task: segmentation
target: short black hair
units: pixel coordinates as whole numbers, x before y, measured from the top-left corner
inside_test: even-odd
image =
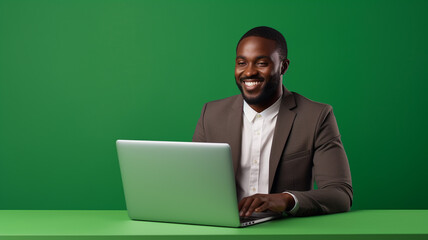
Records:
[[[242,36],[237,45],[236,49],[237,49],[240,42],[244,39],[251,36],[255,36],[262,37],[268,39],[273,40],[276,42],[276,46],[278,50],[281,60],[287,59],[287,55],[288,53],[286,41],[283,35],[278,31],[272,28],[265,26],[260,26],[252,29],[248,31]]]

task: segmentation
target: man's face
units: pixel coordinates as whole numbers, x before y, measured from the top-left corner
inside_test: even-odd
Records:
[[[277,50],[275,41],[257,36],[252,36],[243,39],[239,44],[237,50],[237,55],[235,65],[235,77],[236,83],[242,94],[246,102],[251,105],[262,105],[272,104],[280,95],[282,90],[281,71],[281,63],[280,56]]]

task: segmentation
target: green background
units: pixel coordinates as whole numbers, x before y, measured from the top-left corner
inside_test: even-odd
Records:
[[[327,103],[333,106],[352,171],[354,191],[354,209],[426,209],[427,136],[428,36],[428,1],[386,1],[300,0],[240,1],[218,0],[214,1],[166,0],[141,1],[119,0],[88,1],[0,0],[0,209],[124,209],[125,205],[115,145],[115,139],[169,140],[190,141],[204,102],[239,94],[233,79],[236,42],[251,27],[263,25],[274,27],[284,34],[288,42],[290,67],[283,80],[286,87],[316,101]]]

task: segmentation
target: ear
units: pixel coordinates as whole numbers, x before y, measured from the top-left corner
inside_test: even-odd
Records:
[[[286,72],[288,68],[290,63],[289,59],[284,59],[281,63],[281,75],[285,74],[285,72]]]

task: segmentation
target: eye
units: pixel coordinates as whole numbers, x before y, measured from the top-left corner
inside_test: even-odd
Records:
[[[266,66],[269,64],[266,62],[258,62],[257,65],[262,66]]]
[[[242,66],[244,66],[246,63],[243,61],[239,61],[238,60],[237,65]]]

